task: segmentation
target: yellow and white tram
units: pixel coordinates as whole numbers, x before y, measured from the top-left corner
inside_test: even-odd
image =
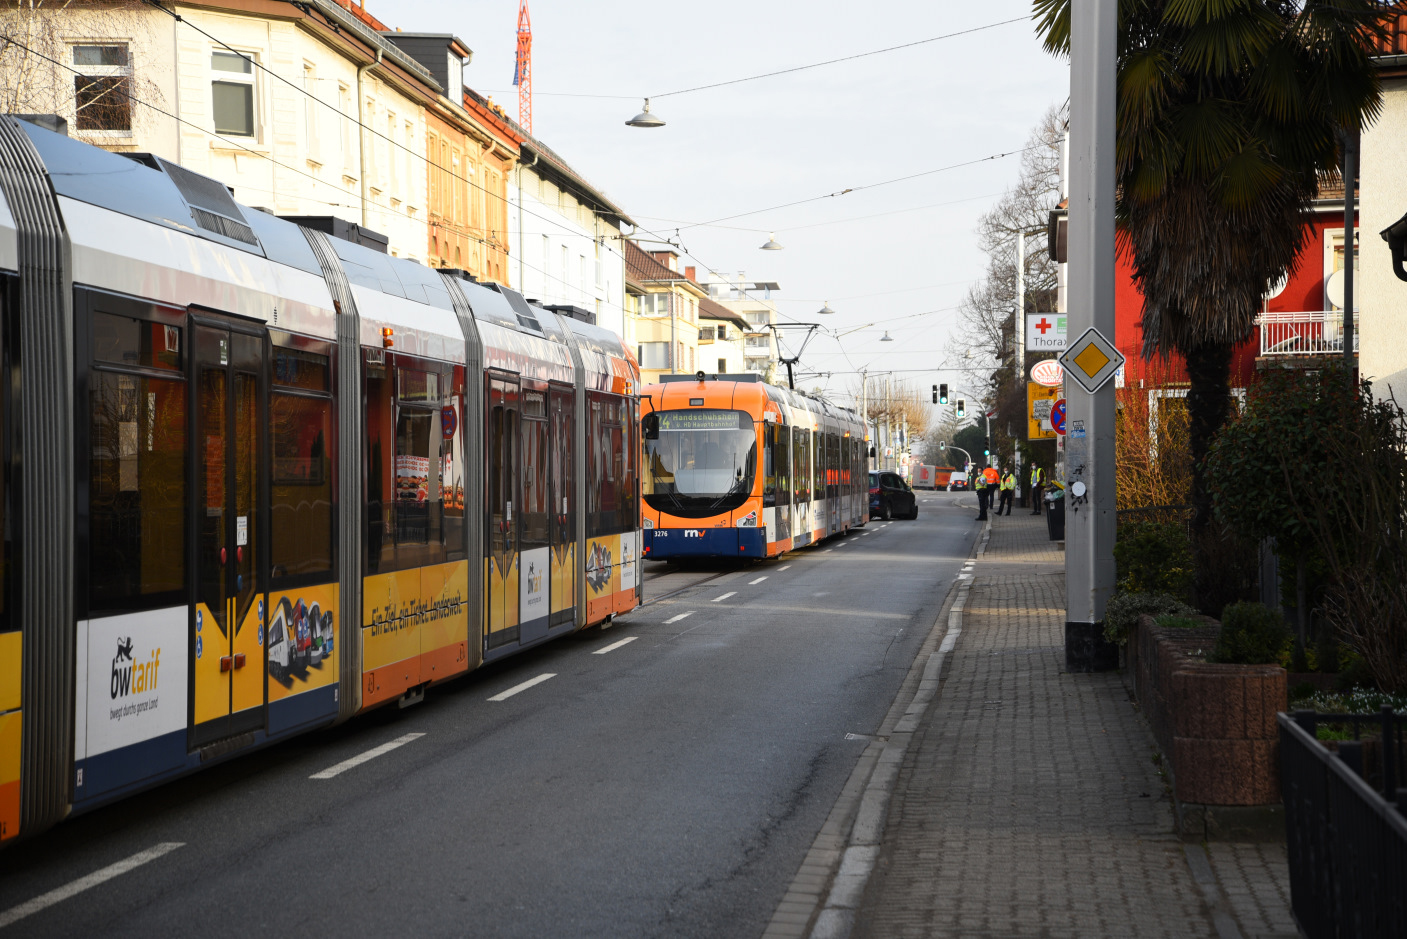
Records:
[[[390,702],[413,703],[427,687],[497,658],[633,608],[639,603],[636,362],[613,333],[593,326],[580,311],[530,304],[514,291],[402,260],[235,203],[224,185],[153,156],[111,154],[8,116],[0,119],[0,528],[0,839],[9,839],[214,761]]]

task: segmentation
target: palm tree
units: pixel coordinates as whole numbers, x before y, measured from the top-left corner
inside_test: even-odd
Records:
[[[1342,135],[1376,118],[1381,106],[1380,80],[1369,58],[1388,4],[1375,0],[1120,0],[1117,60],[1116,208],[1120,250],[1127,251],[1144,300],[1142,319],[1145,358],[1182,354],[1187,364],[1195,535],[1204,534],[1211,518],[1211,502],[1203,476],[1203,458],[1230,411],[1229,374],[1233,348],[1250,336],[1267,287],[1293,268],[1306,239],[1310,204],[1325,180],[1336,180]],[[1032,0],[1039,31],[1049,52],[1069,55],[1071,0]],[[1199,573],[1209,573],[1202,553]]]

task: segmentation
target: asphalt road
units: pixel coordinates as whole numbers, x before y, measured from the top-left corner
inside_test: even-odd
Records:
[[[752,566],[648,564],[645,606],[604,629],[587,630],[430,691],[420,706],[388,710],[257,753],[69,821],[32,842],[0,852],[0,924],[21,905],[47,896],[48,906],[0,929],[0,936],[123,936],[292,934],[533,936],[747,936],[761,933],[866,744],[845,736],[875,732],[973,543],[977,528],[969,495],[921,494],[918,521],[872,522],[862,532]],[[151,848],[181,845],[70,896],[50,894]],[[326,778],[311,777],[398,740],[400,745]],[[549,676],[507,697],[492,699],[540,676]]]

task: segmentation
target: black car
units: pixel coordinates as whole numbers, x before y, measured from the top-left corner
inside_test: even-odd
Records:
[[[916,497],[913,491],[900,476],[892,472],[870,472],[869,505],[870,516],[886,520],[893,518],[914,519],[918,517]]]

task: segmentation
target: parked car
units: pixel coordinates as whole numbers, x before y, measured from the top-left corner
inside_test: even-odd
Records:
[[[918,517],[916,496],[913,491],[898,474],[886,471],[870,472],[869,507],[870,516],[886,520],[893,518],[914,519]]]
[[[964,491],[969,488],[968,481],[968,473],[961,471],[956,471],[951,474],[949,481],[948,489],[952,491]]]

